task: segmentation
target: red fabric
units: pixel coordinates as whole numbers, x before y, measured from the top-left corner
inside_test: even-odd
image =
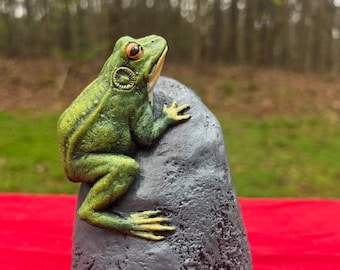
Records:
[[[255,270],[275,270],[279,269],[286,270],[317,270],[335,270],[340,269],[340,200],[308,200],[268,199],[241,199],[240,202],[252,252]]]
[[[290,270],[320,270],[333,270],[340,269],[340,200],[252,199],[240,198],[240,203],[250,242],[255,270],[275,270],[279,269]],[[7,270],[46,270],[57,270],[70,269],[71,257],[72,234],[76,197],[72,195],[35,195],[13,194],[0,194],[0,269]]]

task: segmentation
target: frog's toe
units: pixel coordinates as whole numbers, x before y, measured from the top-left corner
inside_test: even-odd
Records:
[[[133,229],[129,232],[133,235],[149,240],[159,241],[164,239],[164,236],[159,234],[155,234],[155,232],[159,232],[157,233],[164,232],[168,231],[168,232],[176,230],[175,229],[175,227],[167,225],[157,224],[144,224],[142,225],[138,225],[133,227]]]
[[[187,114],[183,115],[177,115],[175,118],[176,121],[186,120],[190,118],[192,116],[190,114]]]
[[[164,236],[160,235],[156,235],[152,233],[148,232],[135,231],[131,231],[131,234],[138,237],[143,238],[148,240],[159,241],[164,239]]]
[[[152,224],[143,224],[137,225],[133,227],[133,230],[140,231],[174,231],[176,227],[168,225],[163,225],[158,223],[154,223]]]
[[[155,217],[151,218],[146,218],[135,220],[135,222],[141,225],[144,224],[155,224],[164,222],[168,222],[169,220],[167,218],[163,217]]]
[[[182,112],[182,111],[190,108],[190,105],[188,104],[184,104],[182,105],[178,107],[177,106],[177,110],[178,112]]]
[[[147,211],[139,212],[131,214],[130,213],[130,218],[135,219],[149,218],[150,217],[155,216],[161,213],[159,212],[161,211],[155,210],[149,210]]]
[[[179,103],[175,100],[172,101],[174,102],[172,102],[170,107],[172,108],[176,108],[178,104]]]

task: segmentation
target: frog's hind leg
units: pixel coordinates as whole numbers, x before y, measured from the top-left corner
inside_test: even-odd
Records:
[[[156,235],[152,232],[159,231],[167,231],[174,230],[174,227],[161,224],[162,223],[168,221],[166,218],[158,216],[159,211],[147,211],[134,213],[126,217],[122,217],[117,214],[111,212],[107,212],[108,207],[116,201],[127,191],[139,169],[139,164],[133,159],[129,157],[121,155],[102,155],[98,154],[85,157],[80,159],[76,162],[76,166],[80,169],[82,176],[78,175],[77,178],[81,177],[82,181],[93,184],[78,210],[79,218],[95,226],[107,229],[120,231],[151,240],[161,240],[164,236]]]
[[[139,169],[139,164],[133,159],[129,157],[121,155],[97,154],[81,158],[75,162],[75,167],[79,173],[76,178],[80,178],[82,182],[93,184],[80,207],[78,211],[80,218],[92,224],[97,226],[101,225],[105,226],[106,220],[105,215],[97,213],[104,211],[127,191]]]

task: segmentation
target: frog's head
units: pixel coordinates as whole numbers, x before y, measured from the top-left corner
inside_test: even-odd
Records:
[[[143,38],[137,39],[127,36],[121,38],[117,41],[112,54],[104,66],[102,73],[105,77],[110,74],[111,80],[110,85],[118,91],[128,92],[135,91],[141,91],[148,96],[148,100],[152,103],[153,92],[153,88],[160,75],[165,59],[166,54],[168,49],[167,44],[165,39],[159,36],[151,35]]]

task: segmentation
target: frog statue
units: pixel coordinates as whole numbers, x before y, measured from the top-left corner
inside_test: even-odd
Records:
[[[176,228],[168,224],[169,220],[158,211],[154,209],[140,212],[121,214],[107,211],[109,207],[122,197],[132,183],[139,170],[139,165],[133,157],[139,145],[150,145],[165,132],[170,125],[179,123],[190,118],[190,114],[182,114],[189,107],[188,103],[177,107],[177,102],[173,101],[170,106],[164,105],[162,113],[158,119],[154,119],[152,106],[153,88],[160,75],[168,48],[166,40],[159,36],[151,35],[138,39],[126,36],[119,39],[116,43],[111,55],[107,60],[97,78],[86,87],[83,91],[63,113],[59,119],[57,128],[58,140],[62,163],[67,177],[71,182],[81,182],[89,184],[91,188],[79,208],[77,213],[80,219],[90,224],[98,227],[117,231],[150,240],[163,240],[165,231],[172,231]]]

